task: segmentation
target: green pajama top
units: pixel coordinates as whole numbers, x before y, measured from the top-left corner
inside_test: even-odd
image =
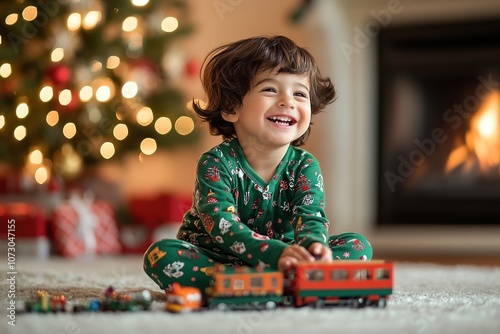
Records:
[[[230,262],[254,266],[261,264],[277,268],[277,262],[282,252],[287,245],[294,243],[307,247],[316,241],[327,245],[329,224],[324,211],[325,204],[323,179],[318,161],[309,152],[296,147],[290,146],[271,180],[268,184],[260,178],[247,161],[237,139],[233,139],[224,142],[203,154],[198,161],[192,208],[184,215],[183,222],[177,237],[214,253],[219,254]]]

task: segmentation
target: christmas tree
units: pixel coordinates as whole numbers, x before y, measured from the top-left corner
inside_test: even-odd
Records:
[[[188,21],[188,9],[184,1],[166,0],[15,0],[1,3],[0,16],[0,160],[27,172],[41,185],[57,175],[67,179],[76,178],[85,167],[109,159],[115,159],[130,151],[137,152],[139,158],[153,154],[156,150],[195,141],[197,137],[194,122],[185,109],[188,101],[173,82],[184,74],[197,75],[194,64],[187,60],[181,49],[175,47],[175,42],[193,31]]]

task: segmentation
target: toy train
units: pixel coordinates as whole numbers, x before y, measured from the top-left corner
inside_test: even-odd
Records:
[[[149,310],[152,302],[152,298],[151,293],[147,290],[143,290],[139,292],[129,293],[119,293],[115,291],[113,287],[110,286],[105,292],[103,299],[93,299],[82,304],[77,304],[73,306],[73,312],[92,311],[142,311]]]
[[[213,272],[213,284],[203,292],[194,287],[184,287],[174,284],[167,298],[166,310],[172,312],[181,312],[199,310],[206,308],[219,310],[236,309],[273,309],[279,306],[290,306],[294,307],[311,306],[318,308],[323,308],[331,306],[348,306],[356,308],[365,306],[386,307],[387,301],[393,290],[393,263],[384,261],[343,261],[319,262],[302,262],[295,265],[284,273],[264,267],[230,267],[222,265],[215,265]]]
[[[81,312],[116,311],[132,311],[149,310],[152,302],[152,298],[151,293],[147,290],[131,293],[117,293],[111,285],[106,290],[102,299],[93,299],[80,303],[73,304],[73,313]],[[46,291],[38,290],[35,299],[26,301],[24,311],[28,313],[55,313],[67,311],[67,305],[65,295],[50,296]]]
[[[356,308],[366,306],[385,307],[393,289],[393,263],[384,261],[340,261],[326,262],[318,261],[316,262],[299,262],[283,273],[269,268],[261,267],[233,267],[217,264],[210,270],[213,278],[212,284],[203,292],[195,287],[183,287],[174,283],[167,297],[166,310],[175,313],[208,309],[225,310],[233,309],[244,310],[258,309],[265,310],[274,309],[279,306],[288,307],[296,307],[311,306],[317,308],[336,306],[348,306]],[[130,311],[149,310],[152,302],[151,293],[147,290],[131,293],[118,293],[110,286],[104,293],[104,297],[73,305],[73,312],[96,311]],[[50,296],[46,291],[37,291],[37,299],[25,302],[25,311],[41,313],[56,312],[66,312],[66,299],[64,295]]]
[[[62,312],[66,312],[66,299],[64,295],[50,296],[47,292],[42,290],[38,290],[36,299],[25,302],[25,311],[29,313],[33,313]]]

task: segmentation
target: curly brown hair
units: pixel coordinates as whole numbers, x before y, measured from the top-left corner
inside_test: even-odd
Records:
[[[233,124],[223,119],[222,113],[232,113],[242,105],[243,98],[248,91],[255,76],[263,71],[277,69],[278,73],[303,74],[309,75],[310,83],[310,89],[311,111],[313,115],[322,111],[326,105],[334,101],[336,94],[335,89],[330,79],[321,75],[314,59],[310,52],[303,48],[298,46],[289,38],[282,36],[258,36],[241,40],[220,46],[211,51],[205,59],[202,66],[203,72],[201,78],[203,87],[208,97],[208,102],[203,106],[193,99],[193,108],[202,121],[208,122],[211,134],[216,135],[222,135],[224,139],[236,138],[236,134]],[[304,144],[310,133],[310,125],[305,134],[291,143],[295,146],[300,146]]]

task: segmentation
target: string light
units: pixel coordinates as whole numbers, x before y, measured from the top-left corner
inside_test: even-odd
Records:
[[[146,155],[152,155],[157,149],[157,144],[155,140],[151,138],[146,138],[144,139],[143,139],[140,145],[141,152],[145,154]]]
[[[102,63],[96,60],[92,62],[91,67],[91,71],[94,72],[100,71],[102,68]]]
[[[68,89],[63,89],[59,94],[59,103],[64,106],[68,105],[71,102],[72,98],[72,94],[70,90]]]
[[[44,184],[48,179],[48,172],[46,167],[42,166],[35,171],[35,173],[34,177],[36,182],[40,184]]]
[[[59,121],[59,114],[57,111],[53,110],[49,112],[46,117],[46,121],[49,126],[55,126]]]
[[[96,79],[92,81],[91,86],[93,90],[95,93],[96,99],[100,102],[104,102],[108,101],[115,96],[115,86],[113,82],[110,78],[105,77],[101,77]]]
[[[5,125],[5,117],[4,115],[0,115],[0,129],[2,129]]]
[[[74,123],[70,122],[69,122],[65,124],[63,128],[63,134],[66,138],[70,139],[74,137],[76,134],[76,126]]]
[[[136,116],[136,119],[139,124],[143,126],[146,126],[150,124],[153,120],[153,113],[150,107],[142,107],[138,112]]]
[[[178,20],[174,17],[167,17],[162,21],[161,25],[161,29],[166,32],[171,32],[175,31],[178,27]]]
[[[15,128],[13,134],[15,139],[19,141],[23,140],[26,136],[27,135],[27,131],[25,127],[21,125]]]
[[[85,16],[83,22],[83,28],[87,30],[93,29],[96,25],[100,22],[102,15],[100,11],[90,11]]]
[[[82,21],[81,16],[79,13],[73,13],[68,16],[67,23],[68,30],[73,31],[74,31],[78,30],[81,26]]]
[[[18,14],[16,13],[12,13],[7,16],[5,20],[6,25],[12,25],[16,23],[18,19]]]
[[[82,102],[86,102],[90,100],[91,99],[93,95],[93,91],[92,87],[87,85],[81,88],[79,94],[80,99]]]
[[[122,93],[123,97],[128,98],[132,98],[136,96],[138,92],[138,87],[137,83],[132,81],[127,81],[122,87]]]
[[[130,32],[136,29],[138,25],[138,21],[136,17],[132,16],[128,17],[123,21],[122,26],[123,31],[128,32]]]
[[[175,125],[175,130],[181,135],[187,135],[193,131],[194,129],[194,122],[191,117],[185,116],[181,116],[176,120]]]
[[[96,99],[100,102],[104,102],[108,101],[111,97],[111,91],[109,87],[104,85],[102,86],[100,86],[96,91]]]
[[[12,69],[10,64],[9,63],[5,63],[0,66],[0,76],[4,78],[6,78],[10,76],[12,72]]]
[[[121,123],[119,123],[114,127],[113,132],[114,137],[118,140],[122,140],[126,138],[128,135],[128,128],[125,124]]]
[[[41,164],[43,160],[43,156],[42,152],[38,149],[34,149],[29,155],[29,162],[33,164]]]
[[[101,145],[100,152],[103,158],[108,159],[110,159],[115,153],[115,149],[114,145],[110,142],[106,142]]]
[[[45,86],[40,90],[40,94],[39,94],[41,102],[47,102],[51,100],[53,96],[53,90],[51,86]]]
[[[23,10],[22,14],[23,18],[27,21],[33,21],[38,15],[38,11],[36,7],[34,6],[28,6]]]
[[[149,2],[149,0],[131,0],[132,5],[139,7],[141,7],[147,5]]]
[[[170,119],[166,117],[159,117],[155,123],[155,129],[158,133],[163,135],[166,134],[171,131],[172,127],[172,123]]]
[[[61,47],[54,49],[51,54],[51,61],[53,62],[57,62],[61,61],[64,57],[64,51]]]
[[[107,61],[107,63],[106,67],[109,69],[114,69],[118,67],[120,63],[120,58],[116,56],[110,56]]]
[[[27,104],[23,102],[18,105],[16,109],[16,116],[20,119],[22,119],[26,117],[27,116],[29,112],[29,108]]]

